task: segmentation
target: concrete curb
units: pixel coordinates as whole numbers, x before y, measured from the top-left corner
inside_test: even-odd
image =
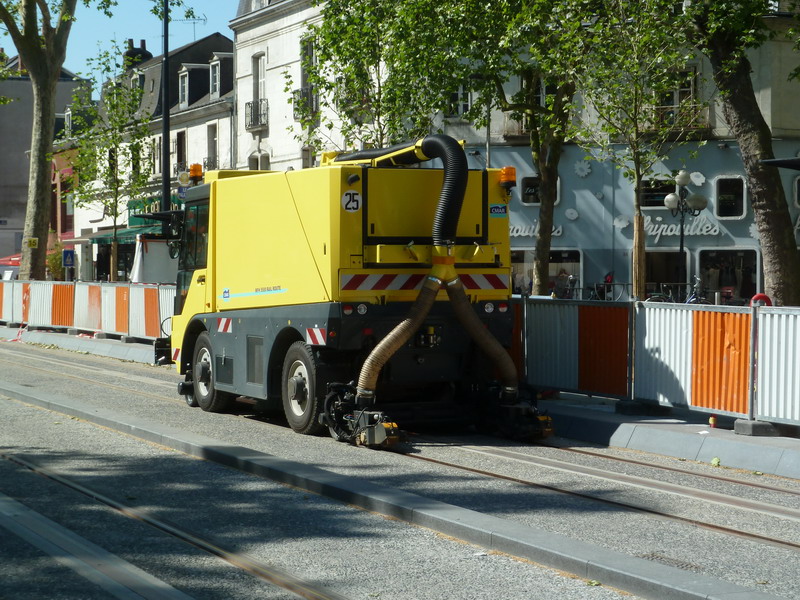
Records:
[[[148,364],[154,364],[154,350],[152,344],[134,343],[129,343],[118,340],[97,338],[90,336],[76,335],[44,330],[17,329],[0,326],[0,337],[8,341],[18,340],[24,343],[29,343],[55,346],[67,350],[81,352],[123,360]]]
[[[647,452],[661,455],[707,463],[718,457],[723,466],[760,472],[800,480],[800,440],[786,437],[755,437],[740,435],[728,429],[713,429],[699,422],[689,423],[678,419],[635,417],[597,410],[586,406],[578,407],[569,405],[569,401],[548,401],[540,403],[540,407],[553,418],[555,430],[560,437]]]
[[[25,387],[0,382],[0,392],[21,401],[72,416],[212,461],[378,513],[424,527],[488,548],[523,558],[644,597],[662,600],[776,600],[776,597],[709,577],[648,561],[502,519],[398,490],[388,490],[369,482],[335,474],[319,468],[283,459],[240,446],[232,446],[220,440],[185,432],[139,418],[122,416],[103,409],[83,410],[78,401],[54,395],[40,396]]]

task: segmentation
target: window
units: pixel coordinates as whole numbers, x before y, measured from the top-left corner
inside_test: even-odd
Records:
[[[671,193],[675,193],[676,189],[675,182],[661,179],[652,179],[642,181],[641,204],[641,208],[664,208],[664,197]]]
[[[187,146],[186,133],[185,131],[178,131],[176,134],[176,171],[178,172],[188,170],[186,151]]]
[[[677,83],[676,87],[660,96],[658,106],[654,107],[654,124],[658,126],[670,125],[679,128],[693,129],[705,126],[707,118],[704,108],[697,98],[697,86],[698,76],[696,67],[692,67],[678,73],[676,79]]]
[[[179,103],[183,106],[187,105],[188,101],[188,73],[182,73],[179,77]]]
[[[313,147],[309,146],[304,146],[301,151],[302,163],[302,168],[310,168],[315,166],[315,155]]]
[[[541,204],[540,191],[541,180],[539,176],[530,176],[521,178],[520,183],[521,202],[526,205],[535,205],[537,206]],[[556,197],[556,205],[560,200],[560,177],[557,182]]]
[[[150,148],[151,152],[151,173],[158,176],[161,172],[162,154],[162,137],[156,137],[151,140],[151,144]]]
[[[71,108],[68,107],[64,114],[64,124],[65,134],[67,137],[71,137],[73,133],[73,122]]]
[[[216,62],[210,65],[210,92],[212,96],[218,96],[220,92],[220,62]]]
[[[708,299],[718,303],[736,305],[744,305],[757,293],[761,290],[761,280],[763,276],[756,251],[747,249],[718,250],[703,250],[699,252],[699,276],[701,280],[704,293]]]
[[[464,88],[464,86],[459,86],[459,89],[451,94],[450,103],[448,109],[445,114],[445,117],[450,118],[463,118],[466,113],[471,109],[471,95],[469,91]]]
[[[253,56],[252,61],[253,85],[253,100],[257,101],[262,99],[266,99],[267,95],[266,90],[266,56],[263,52]]]
[[[213,170],[219,168],[217,153],[218,142],[217,137],[217,123],[207,125],[207,154],[205,162],[204,170]]]
[[[716,216],[723,218],[742,218],[745,214],[745,183],[743,179],[739,177],[723,178],[716,179],[715,190],[716,194]]]
[[[185,210],[184,235],[180,265],[179,269],[188,271],[206,267],[207,251],[208,204],[204,203],[192,206],[188,205]]]
[[[582,263],[581,252],[577,250],[554,250],[549,253],[548,287],[551,293],[555,293],[558,298],[578,298],[580,291],[580,278]],[[535,250],[516,250],[511,252],[513,293],[518,294],[531,294],[532,286]]]

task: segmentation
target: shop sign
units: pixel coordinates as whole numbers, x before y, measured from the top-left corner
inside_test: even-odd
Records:
[[[650,216],[646,216],[644,223],[645,230],[648,235],[654,237],[654,242],[657,244],[662,236],[679,236],[681,231],[680,222],[670,222],[670,223],[655,221]],[[720,234],[720,227],[718,223],[710,221],[705,215],[701,215],[684,226],[684,236],[715,236]]]
[[[534,237],[538,236],[540,226],[538,221],[533,225],[526,225],[522,226],[518,225],[510,225],[509,229],[510,233],[510,237]],[[555,226],[554,224],[551,235],[554,237],[560,237],[563,233],[563,228],[561,225]]]

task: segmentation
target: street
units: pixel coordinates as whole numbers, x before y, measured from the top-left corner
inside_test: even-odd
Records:
[[[549,568],[418,526],[204,460],[170,448],[166,439],[217,440],[206,452],[271,457],[335,473],[353,482],[363,480],[401,497],[405,492],[463,507],[575,539],[679,569],[720,579],[720,592],[729,584],[749,587],[755,598],[797,597],[797,550],[740,540],[624,510],[590,504],[586,499],[559,496],[545,487],[526,491],[513,481],[491,479],[440,465],[408,460],[404,455],[356,448],[327,438],[298,436],[278,420],[253,415],[247,404],[231,414],[211,414],[187,407],[175,391],[176,375],[170,369],[9,342],[0,345],[1,388],[0,497],[6,514],[23,510],[15,502],[38,514],[39,534],[52,540],[61,527],[97,554],[93,562],[50,550],[31,535],[9,535],[12,520],[5,516],[0,544],[0,599],[121,597],[262,598],[484,598],[599,599],[636,597],[596,581]],[[622,492],[619,484],[512,463],[501,465],[487,454],[467,455],[461,445],[421,438],[409,448],[413,454],[511,473],[554,487],[570,486],[617,499],[635,494],[647,506],[671,504],[670,496],[651,492]],[[100,419],[124,414],[131,435],[15,399],[13,391],[55,403],[68,401]],[[705,520],[720,512],[733,528],[745,529],[754,514],[676,500],[677,512],[697,512]],[[800,539],[795,518],[784,522],[766,515],[756,518],[758,529],[790,543]],[[122,595],[107,569],[98,575],[96,565],[119,561],[117,580],[139,582],[138,596]],[[150,421],[170,430],[163,444],[143,441],[136,434]],[[514,452],[551,456],[555,449],[514,447]],[[778,503],[764,490],[754,493],[754,500]],[[799,492],[798,482],[782,480],[777,483]],[[31,471],[32,467],[46,469],[53,479]],[[472,437],[470,444],[490,445]],[[174,528],[168,532],[151,522]]]

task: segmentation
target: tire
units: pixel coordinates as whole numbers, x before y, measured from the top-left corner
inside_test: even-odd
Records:
[[[281,394],[284,412],[289,425],[297,433],[310,435],[319,433],[324,427],[319,423],[319,416],[323,409],[324,400],[318,395],[317,363],[310,347],[301,340],[290,345],[285,357],[282,371]]]
[[[193,399],[202,410],[209,412],[224,412],[231,405],[234,395],[217,390],[215,385],[214,366],[214,358],[210,338],[207,332],[203,332],[198,337],[193,354]],[[191,404],[187,398],[187,403]]]
[[[199,404],[195,397],[194,392],[188,394],[184,394],[184,399],[187,405],[192,408],[195,408],[199,406]]]

